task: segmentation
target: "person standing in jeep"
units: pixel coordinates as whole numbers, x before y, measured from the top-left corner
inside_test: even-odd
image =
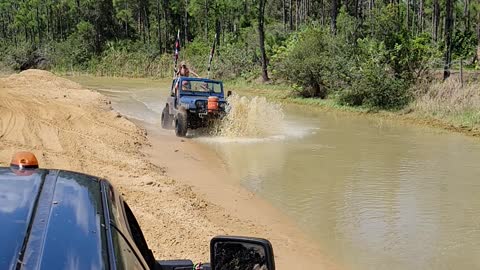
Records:
[[[199,77],[199,75],[192,71],[188,68],[185,61],[182,61],[179,68],[177,73],[177,77],[181,76],[184,77],[189,77],[190,75],[190,71],[195,77]]]
[[[185,61],[182,61],[176,75],[177,77],[177,81],[175,87],[175,96],[176,96],[178,91],[178,87],[179,77],[190,77],[190,72],[195,76],[196,76],[198,79],[199,75],[192,71],[188,68]],[[184,81],[182,87],[183,85],[184,89],[188,89],[191,87],[188,85],[188,81]]]

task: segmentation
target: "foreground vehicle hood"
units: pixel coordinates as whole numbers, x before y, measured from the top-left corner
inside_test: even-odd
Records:
[[[16,173],[9,168],[0,168],[0,240],[0,269],[72,269],[103,269],[108,263],[105,241],[105,234],[102,226],[104,221],[102,202],[100,192],[100,181],[93,177],[77,173],[52,170],[36,170],[30,171],[30,175]]]

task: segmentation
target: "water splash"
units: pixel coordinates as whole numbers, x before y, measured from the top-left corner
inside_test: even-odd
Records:
[[[284,114],[280,105],[275,103],[269,102],[263,97],[255,97],[251,98],[245,97],[241,97],[237,95],[233,95],[228,98],[229,112],[217,125],[212,135],[224,137],[236,137],[259,138],[264,138],[274,136],[282,133],[284,126]]]

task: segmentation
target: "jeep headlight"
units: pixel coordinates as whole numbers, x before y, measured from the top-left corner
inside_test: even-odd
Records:
[[[198,109],[196,110],[204,111],[206,108],[206,102],[203,100],[198,100],[196,101],[195,102],[195,107]]]

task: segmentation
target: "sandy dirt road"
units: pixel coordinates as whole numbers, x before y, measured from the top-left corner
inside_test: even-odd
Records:
[[[162,154],[162,149],[188,151],[192,147],[178,140],[173,143],[166,138],[164,144],[155,145],[156,151],[147,151],[153,147],[147,138],[146,131],[119,114],[112,109],[109,101],[101,94],[84,89],[78,84],[56,76],[46,71],[31,70],[0,79],[0,166],[7,166],[12,153],[19,150],[28,150],[36,154],[41,167],[73,170],[108,178],[123,195],[138,218],[150,246],[158,259],[170,259],[187,258],[197,261],[205,261],[209,259],[208,243],[212,236],[223,234],[236,234],[267,237],[272,240],[276,254],[277,269],[310,269],[335,268],[322,258],[319,251],[313,246],[294,228],[288,225],[282,227],[283,217],[271,220],[256,221],[254,217],[262,217],[261,211],[269,211],[270,207],[261,201],[255,215],[248,215],[250,210],[234,211],[243,208],[238,204],[228,207],[219,206],[223,200],[208,198],[215,195],[207,190],[200,192],[187,183],[174,180],[158,162],[154,165],[151,161],[154,152],[160,162],[168,154],[172,159],[177,157],[168,153]],[[229,188],[227,193],[222,192],[223,196],[239,196],[241,202],[248,202],[248,207],[255,207],[255,196],[242,189]],[[199,176],[209,179],[208,174],[198,172]],[[198,174],[191,171],[192,176]],[[179,163],[182,156],[178,155]]]

